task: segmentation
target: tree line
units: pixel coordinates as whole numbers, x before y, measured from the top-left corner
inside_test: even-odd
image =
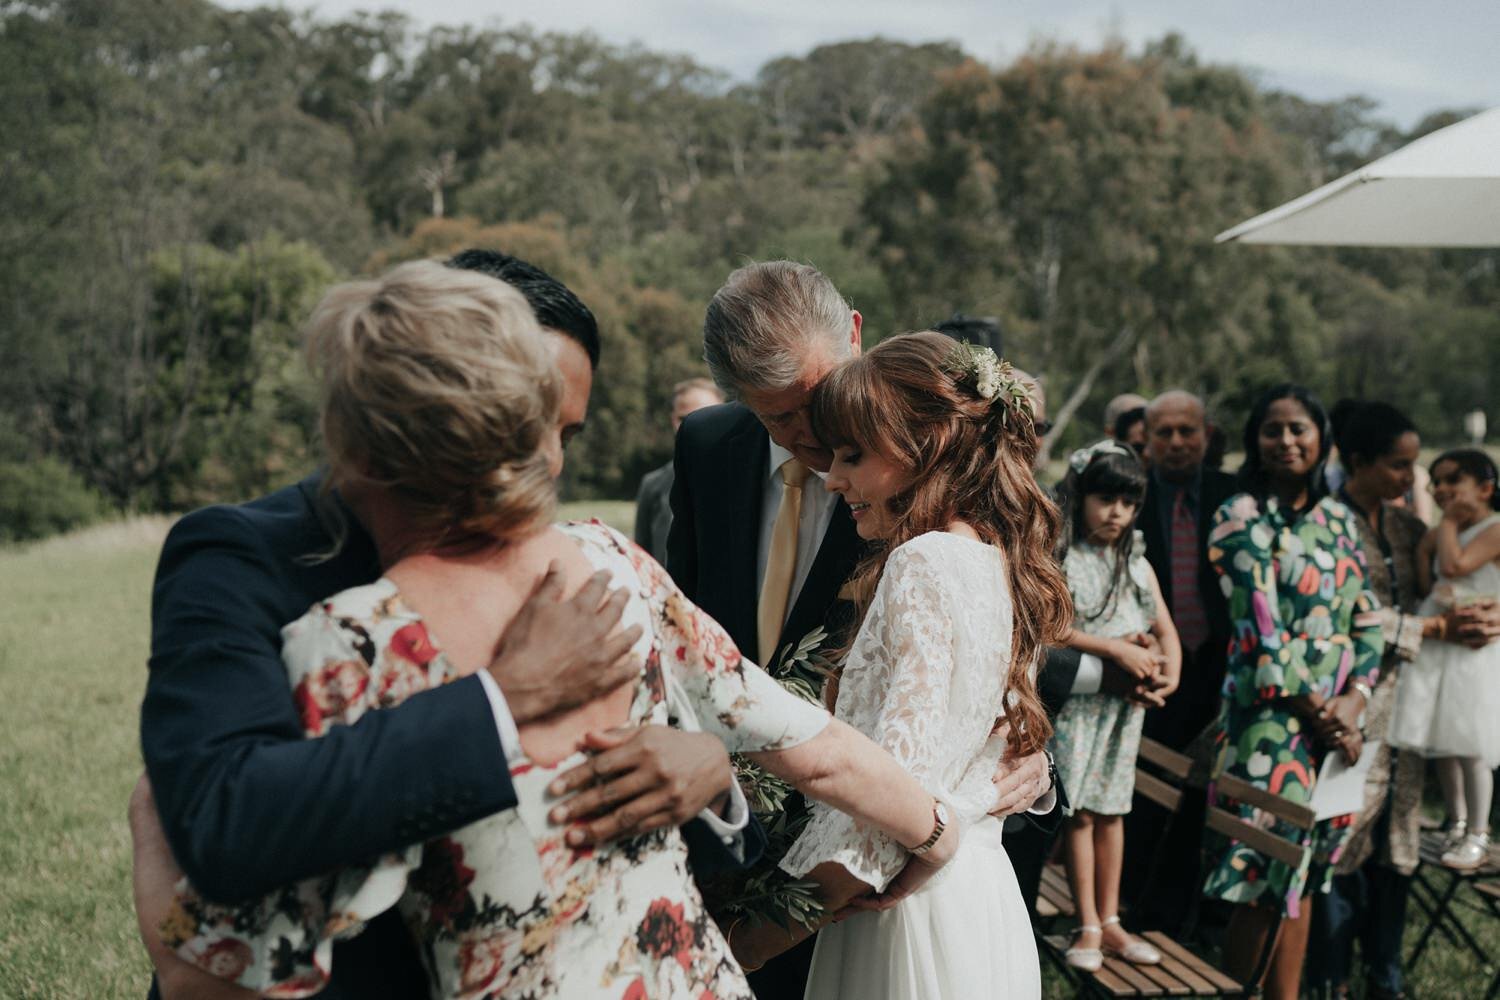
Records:
[[[956,312],[998,318],[1009,357],[1044,378],[1059,420],[1054,446],[1085,440],[1113,393],[1181,386],[1202,393],[1226,427],[1235,428],[1255,391],[1292,377],[1328,396],[1381,397],[1403,405],[1434,442],[1458,438],[1461,413],[1488,406],[1500,368],[1500,256],[1497,252],[1220,247],[1213,234],[1474,110],[1440,109],[1408,132],[1388,124],[1366,98],[1319,102],[1265,88],[1243,70],[1201,61],[1175,34],[1140,48],[1036,45],[1006,66],[986,65],[955,44],[865,38],[769,61],[746,83],[682,56],[513,25],[419,28],[395,12],[328,21],[271,7],[232,12],[202,0],[0,0],[0,523],[0,538],[40,533],[104,509],[165,511],[250,496],[292,480],[317,459],[313,406],[299,354],[299,324],[329,283],[410,258],[484,244],[529,258],[571,284],[599,315],[606,350],[587,429],[571,453],[564,493],[574,498],[631,496],[640,475],[670,455],[667,396],[674,381],[701,372],[697,339],[704,304],[729,270],[747,260],[786,255],[822,267],[866,316],[867,337],[927,326]]]

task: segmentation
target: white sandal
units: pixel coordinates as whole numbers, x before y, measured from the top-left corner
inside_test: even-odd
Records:
[[[1163,959],[1161,952],[1149,943],[1127,934],[1129,942],[1123,949],[1115,949],[1101,944],[1101,954],[1116,957],[1135,965],[1156,965],[1161,963]],[[1101,926],[1120,925],[1119,915],[1103,919]]]
[[[1064,951],[1064,961],[1070,967],[1089,972],[1095,972],[1101,969],[1103,964],[1103,953],[1099,947],[1083,948],[1073,946]],[[1102,927],[1098,925],[1080,925],[1071,933],[1074,938],[1089,933],[1097,933],[1102,935]]]

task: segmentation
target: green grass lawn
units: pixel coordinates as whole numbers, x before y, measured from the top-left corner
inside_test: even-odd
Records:
[[[0,551],[0,788],[0,998],[138,998],[144,995],[149,968],[137,940],[131,908],[125,802],[140,768],[136,717],[146,674],[150,582],[166,521],[148,520],[102,527],[23,549]],[[1481,996],[1491,973],[1441,941],[1430,950],[1413,980],[1415,996],[1424,998]],[[631,503],[567,505],[565,517],[596,517],[629,531]],[[1470,928],[1500,956],[1500,923],[1465,909]],[[1068,995],[1048,973],[1047,997]],[[1418,918],[1414,910],[1408,941],[1414,940]]]

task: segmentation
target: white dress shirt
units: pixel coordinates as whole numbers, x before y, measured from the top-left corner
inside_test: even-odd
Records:
[[[797,554],[791,589],[786,606],[788,616],[794,607],[824,539],[836,508],[838,497],[825,488],[826,473],[812,470],[813,474],[804,484],[797,538]],[[765,473],[757,552],[756,577],[756,594],[760,593],[767,566],[771,539],[784,488],[779,470],[784,463],[795,456],[771,440],[769,448],[769,467]]]
[[[1100,692],[1102,685],[1103,662],[1101,658],[1093,654],[1081,653],[1076,675],[1070,693],[1075,694],[1092,694]]]

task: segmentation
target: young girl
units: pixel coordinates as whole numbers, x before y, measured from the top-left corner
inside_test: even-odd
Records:
[[[1180,644],[1156,578],[1145,557],[1143,535],[1133,527],[1146,490],[1146,475],[1136,455],[1116,442],[1106,440],[1074,453],[1061,491],[1066,525],[1064,569],[1074,603],[1075,619],[1068,646],[1113,661],[1166,697],[1177,688],[1181,661]],[[1131,808],[1136,760],[1145,708],[1109,693],[1071,695],[1056,719],[1055,758],[1073,808],[1066,831],[1068,873],[1080,922],[1073,947],[1065,953],[1069,965],[1088,970],[1098,969],[1107,953],[1137,964],[1158,964],[1162,957],[1154,947],[1127,934],[1118,922],[1119,892],[1124,841],[1122,817]],[[1144,645],[1148,633],[1156,638],[1156,648]]]
[[[1449,850],[1442,857],[1443,864],[1469,870],[1482,864],[1487,853],[1494,768],[1500,764],[1500,644],[1473,649],[1451,642],[1426,642],[1415,660],[1401,670],[1389,738],[1391,745],[1415,750],[1434,758],[1451,821]],[[1439,525],[1427,534],[1418,550],[1418,585],[1429,593],[1419,613],[1430,617],[1483,596],[1500,596],[1500,505],[1496,465],[1482,450],[1462,449],[1444,453],[1430,466],[1434,497],[1443,514]]]

